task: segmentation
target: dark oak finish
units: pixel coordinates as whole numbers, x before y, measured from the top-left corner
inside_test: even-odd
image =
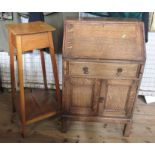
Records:
[[[49,117],[57,114],[60,113],[61,103],[61,96],[60,92],[58,75],[57,71],[57,67],[54,48],[53,43],[52,33],[55,29],[55,28],[43,22],[31,22],[33,23],[19,24],[8,24],[7,27],[9,31],[9,35],[10,57],[10,67],[11,75],[12,97],[13,111],[14,113],[16,108],[17,109],[20,115],[22,127],[21,129],[21,133],[24,137],[25,131],[25,126],[32,123]],[[45,89],[45,90],[49,89],[47,87],[46,70],[44,57],[43,48],[49,48],[50,50],[50,54],[52,62],[54,77],[55,79],[56,89],[57,105],[54,98],[52,98],[52,92],[50,98],[49,92],[45,91],[45,93],[42,93],[42,91],[37,92],[37,95],[32,95],[35,93],[33,92],[29,93],[25,92],[24,85],[23,66],[23,62],[22,55],[24,52],[31,51],[34,49],[40,49],[41,64],[42,66],[43,78]],[[18,94],[16,91],[15,83],[14,62],[14,48],[18,49],[17,50],[17,60],[18,72],[19,86],[20,90]],[[43,97],[43,100],[39,99],[41,95],[42,99]],[[16,103],[17,103],[18,106],[16,106]],[[39,102],[42,101],[42,103]]]
[[[79,20],[67,20],[65,23],[63,49],[63,92],[62,96],[63,100],[63,108],[64,112],[63,116],[62,127],[65,127],[64,132],[67,127],[65,122],[67,118],[70,119],[88,121],[100,121],[116,123],[122,123],[125,125],[124,130],[124,136],[129,136],[132,123],[132,116],[138,89],[142,74],[145,61],[145,50],[143,28],[143,23],[136,21],[109,20],[105,19],[99,20],[95,19],[91,20],[85,19]]]

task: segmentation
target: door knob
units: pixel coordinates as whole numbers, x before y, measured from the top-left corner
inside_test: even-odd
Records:
[[[123,69],[122,68],[118,68],[117,70],[117,74],[116,72],[117,76],[121,76],[120,75],[123,71]]]

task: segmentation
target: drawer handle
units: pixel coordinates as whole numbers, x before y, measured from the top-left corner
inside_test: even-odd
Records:
[[[123,69],[122,68],[118,68],[117,71],[117,76],[121,76],[120,75],[123,71]]]
[[[89,67],[83,67],[83,72],[84,74],[88,74],[89,73],[88,68]]]

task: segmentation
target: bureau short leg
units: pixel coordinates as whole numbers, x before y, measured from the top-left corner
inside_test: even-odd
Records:
[[[67,118],[62,117],[61,122],[61,132],[66,133],[67,131],[68,123]]]
[[[16,113],[13,113],[11,117],[11,122],[12,124],[15,123],[16,115]]]
[[[26,134],[24,133],[26,133],[25,126],[23,125],[21,125],[21,131],[20,131],[22,139],[23,137],[24,139]]]
[[[1,70],[0,70],[0,91],[3,92],[3,87],[2,87],[2,80],[1,80]],[[1,68],[0,68],[1,69]]]
[[[124,135],[122,136],[129,137],[131,131],[132,123],[133,122],[127,122],[129,123],[125,124],[123,134]]]
[[[47,87],[47,83],[46,70],[45,62],[44,53],[43,49],[41,49],[40,52],[41,60],[42,70],[44,83],[45,90],[49,89]]]

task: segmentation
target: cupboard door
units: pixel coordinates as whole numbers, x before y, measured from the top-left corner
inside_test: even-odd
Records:
[[[66,113],[73,114],[80,114],[93,115],[97,113],[97,101],[95,96],[99,95],[99,83],[97,80],[93,79],[83,78],[79,78],[68,77],[64,78],[64,83],[63,100],[64,108]]]
[[[131,115],[134,103],[136,97],[137,85],[138,83],[133,80],[103,80],[101,83],[101,87],[99,101],[99,114],[105,116],[112,116],[117,117],[115,116],[122,117],[126,117]]]

